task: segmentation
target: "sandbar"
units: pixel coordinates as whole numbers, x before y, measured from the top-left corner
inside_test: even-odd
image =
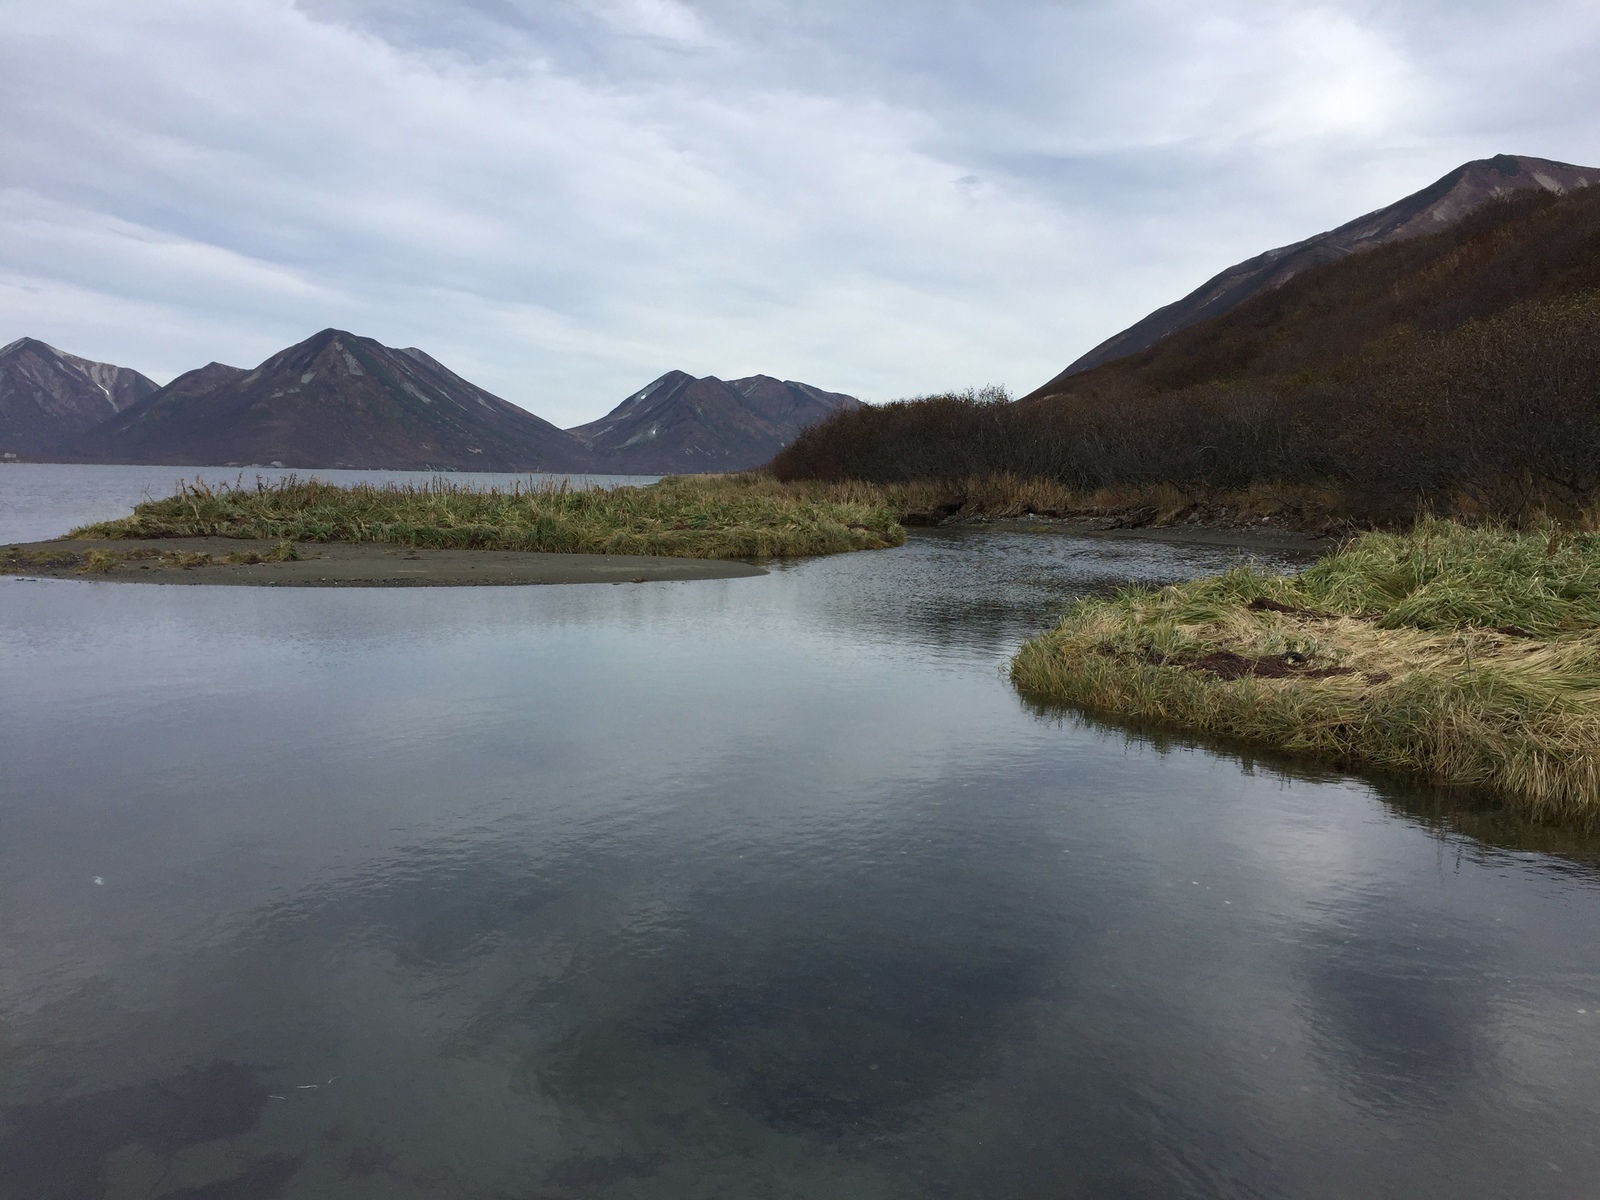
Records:
[[[0,575],[137,583],[287,587],[488,586],[599,583],[616,584],[751,577],[767,574],[762,568],[748,562],[660,556],[571,554],[488,550],[414,548],[384,543],[295,543],[296,561],[227,562],[225,558],[266,558],[280,545],[276,541],[224,538],[94,540],[62,539],[0,546]],[[109,552],[113,559],[108,565],[105,555],[89,557],[95,550]]]

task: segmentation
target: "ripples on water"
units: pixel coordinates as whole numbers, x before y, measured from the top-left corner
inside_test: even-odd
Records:
[[[627,586],[365,590],[218,589],[0,580],[0,1055],[0,1197],[749,1197],[1587,1196],[1600,1176],[1596,877],[1583,839],[1526,829],[1489,809],[1467,817],[1490,841],[1457,834],[1436,798],[1027,708],[1002,677],[1007,653],[1073,594],[1219,570],[1233,551],[993,532],[917,534],[904,549],[793,564],[760,579]]]

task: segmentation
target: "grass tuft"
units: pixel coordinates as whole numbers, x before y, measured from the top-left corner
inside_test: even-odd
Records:
[[[1033,699],[1153,721],[1454,785],[1486,788],[1511,799],[1534,817],[1590,824],[1600,822],[1600,535],[1476,529],[1427,518],[1408,534],[1366,534],[1294,578],[1239,568],[1213,579],[1079,602],[1048,632],[1026,643],[1012,661],[1011,678]]]

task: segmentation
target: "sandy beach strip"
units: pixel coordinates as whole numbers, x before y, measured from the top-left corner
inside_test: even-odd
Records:
[[[300,587],[474,586],[646,582],[740,578],[767,574],[760,566],[738,561],[635,555],[602,555],[417,548],[381,543],[295,543],[296,561],[228,562],[227,558],[267,557],[279,547],[276,541],[221,538],[181,538],[140,540],[89,540],[65,539],[0,546],[0,574],[32,578],[167,584]]]

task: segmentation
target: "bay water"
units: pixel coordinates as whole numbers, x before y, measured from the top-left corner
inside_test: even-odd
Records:
[[[1600,1183],[1600,853],[1582,836],[1524,826],[1490,805],[1029,706],[1004,677],[1009,654],[1075,596],[1217,572],[1244,551],[1005,529],[914,532],[904,548],[774,565],[764,578],[677,583],[452,589],[253,589],[0,579],[0,1199],[330,1197],[1595,1197]],[[0,468],[0,539],[51,536],[127,497],[131,468]]]

